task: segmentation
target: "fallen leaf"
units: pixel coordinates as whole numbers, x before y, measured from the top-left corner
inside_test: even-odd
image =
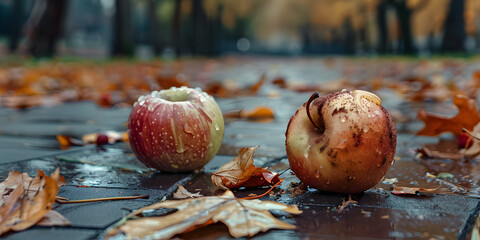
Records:
[[[457,95],[453,97],[453,102],[457,107],[459,111],[457,115],[451,118],[446,117],[432,114],[428,113],[424,110],[419,110],[418,114],[418,118],[424,122],[425,124],[424,128],[419,131],[416,135],[431,136],[436,136],[442,133],[446,132],[450,132],[457,136],[461,134],[463,128],[471,131],[480,121],[480,117],[475,100],[467,97],[463,95]]]
[[[251,110],[236,110],[228,112],[224,114],[223,113],[224,118],[233,118],[250,119],[254,120],[263,119],[274,119],[274,112],[270,107],[262,106],[258,106]]]
[[[236,199],[232,192],[227,190],[222,196],[211,196],[192,199],[178,200],[171,200],[154,204],[140,209],[132,213],[127,216],[128,221],[109,230],[106,235],[105,239],[115,238],[122,234],[127,239],[169,239],[178,234],[196,229],[200,226],[204,226],[222,221],[229,229],[230,234],[234,237],[250,237],[270,229],[294,229],[295,226],[281,221],[275,218],[268,210],[279,210],[294,214],[298,214],[303,213],[294,205],[287,205],[271,201],[262,201],[257,199],[251,200]],[[141,217],[143,212],[149,212],[167,208],[174,208],[179,210],[166,216],[145,217]]]
[[[280,181],[279,174],[270,172],[265,168],[256,167],[252,164],[254,163],[253,158],[254,153],[259,146],[248,148],[243,148],[238,152],[238,156],[234,158],[231,162],[227,163],[220,168],[217,172],[213,173],[211,178],[214,185],[222,189],[233,189],[243,187],[255,187],[272,185]]]
[[[253,94],[257,94],[262,85],[264,84],[266,80],[266,75],[264,74],[266,73],[262,74],[259,80],[254,85],[250,86],[250,90]]]
[[[438,174],[437,177],[437,178],[444,179],[450,178],[454,178],[454,175],[450,173],[444,172],[442,172]]]
[[[418,193],[427,192],[431,192],[436,190],[439,188],[429,188],[411,187],[403,187],[394,185],[392,190],[391,191],[392,194],[399,195],[417,195]]]
[[[464,130],[472,136],[473,145],[469,147],[470,148],[460,150],[462,151],[460,152],[463,153],[467,159],[471,159],[474,158],[480,154],[480,123],[474,127],[473,132],[469,132],[468,130]]]
[[[178,189],[177,190],[174,194],[173,196],[175,199],[179,199],[194,198],[202,197],[202,196],[199,192],[195,193],[192,193],[187,190],[182,186],[177,184],[178,185]]]
[[[469,239],[474,240],[480,240],[480,216],[479,214],[476,218],[476,220],[471,233],[471,238]]]
[[[296,196],[300,195],[304,193],[308,190],[307,186],[303,183],[300,183],[300,184],[292,182],[288,189],[288,191],[292,194],[288,197],[292,198]]]
[[[129,141],[127,132],[106,131],[101,133],[92,133],[84,134],[81,140],[70,136],[64,135],[57,135],[57,140],[59,143],[61,149],[67,149],[73,146],[83,146],[89,144],[96,144],[98,145],[111,144],[122,141],[127,142]]]
[[[6,180],[0,183],[0,193],[2,197],[0,205],[0,235],[10,231],[19,231],[24,230],[40,222],[53,207],[59,187],[65,183],[64,179],[59,172],[59,167],[50,177],[45,175],[43,171],[39,170],[37,175],[33,178],[29,177],[28,174],[15,171],[10,171],[9,175]],[[47,218],[54,218],[55,214],[50,214]],[[51,219],[48,221],[52,222],[55,221]]]
[[[35,225],[40,226],[66,226],[70,225],[70,224],[69,220],[62,215],[56,211],[52,210],[51,210]]]
[[[68,149],[72,146],[81,146],[86,145],[82,141],[69,136],[63,135],[57,135],[56,137],[61,149],[65,149],[64,150]]]
[[[419,153],[423,155],[419,156],[422,158],[437,159],[450,159],[455,160],[462,159],[464,158],[464,154],[460,152],[444,152],[430,149],[428,146],[424,146],[421,148],[415,150]]]
[[[398,178],[386,178],[381,182],[384,184],[393,184],[398,182]]]
[[[338,210],[337,213],[339,213],[343,212],[343,211],[347,206],[352,205],[358,205],[358,201],[352,200],[351,196],[350,194],[347,201],[344,200],[346,199],[342,199],[342,204],[340,205]]]

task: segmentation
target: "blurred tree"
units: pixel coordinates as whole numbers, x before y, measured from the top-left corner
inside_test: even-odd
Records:
[[[380,1],[377,8],[377,20],[379,36],[379,42],[378,51],[381,53],[386,53],[388,49],[388,45],[389,39],[388,40],[387,21],[387,12],[388,6],[387,1]]]
[[[113,43],[113,47],[112,54],[115,56],[129,56],[133,55],[134,47],[133,29],[132,24],[131,4],[130,0],[116,0],[115,3],[114,29]]]
[[[448,15],[447,16],[444,27],[444,31],[445,31],[442,43],[441,51],[446,52],[457,52],[465,50],[466,30],[465,31],[464,7],[465,3],[464,0],[451,0],[450,2]]]
[[[20,39],[22,35],[22,29],[24,22],[24,0],[17,0],[13,2],[12,10],[9,23],[10,27],[9,36],[9,50],[11,53],[15,52],[19,44]]]
[[[175,52],[176,56],[180,56],[181,52],[181,4],[182,0],[173,0],[175,1],[174,6],[174,12],[172,16],[171,38],[171,42],[174,47]]]
[[[159,55],[161,52],[163,48],[162,44],[161,33],[160,25],[156,14],[157,10],[157,0],[148,0],[148,17],[150,26],[150,30],[151,44],[152,44],[155,55]]]
[[[197,55],[213,55],[214,53],[214,25],[213,21],[208,18],[204,9],[202,0],[193,0],[193,15],[191,19],[192,29],[191,48],[192,54]]]
[[[401,52],[406,54],[410,54],[416,52],[415,47],[413,43],[412,26],[412,15],[425,7],[429,1],[427,0],[412,1],[402,0],[381,0],[378,6],[377,11],[379,35],[379,52],[385,52],[388,47],[388,38],[386,20],[386,16],[389,5],[394,8],[400,29],[400,34]]]
[[[61,34],[66,13],[67,0],[35,0],[34,4],[29,18],[27,24],[28,52],[35,57],[51,57],[54,53],[56,43]]]

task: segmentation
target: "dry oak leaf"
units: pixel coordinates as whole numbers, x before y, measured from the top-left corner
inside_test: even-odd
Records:
[[[47,215],[53,207],[59,187],[65,184],[65,180],[60,174],[58,169],[50,176],[45,175],[44,171],[38,170],[38,174],[33,178],[29,177],[28,174],[15,171],[10,171],[9,175],[6,180],[0,183],[0,193],[2,197],[0,200],[0,235],[10,231],[19,231],[24,230],[42,221],[45,217],[50,218],[56,217],[53,214]],[[45,221],[53,222],[53,219],[45,219]]]
[[[194,193],[192,193],[187,190],[182,186],[177,184],[178,186],[178,187],[177,191],[173,194],[173,198],[175,199],[179,199],[196,198],[204,196],[199,193],[200,192]]]
[[[114,238],[124,234],[125,239],[169,239],[178,234],[190,231],[200,227],[219,222],[223,222],[229,229],[230,234],[234,237],[254,236],[257,233],[266,231],[270,229],[294,229],[295,226],[281,221],[275,218],[268,210],[280,210],[292,214],[298,214],[303,213],[294,205],[287,205],[271,201],[237,199],[231,191],[227,190],[222,196],[211,196],[192,199],[178,200],[170,200],[154,204],[140,209],[132,213],[127,216],[128,221],[109,230],[106,235],[106,239]],[[141,217],[142,213],[166,208],[174,208],[179,210],[166,216],[145,217]]]
[[[480,122],[480,117],[475,100],[463,95],[457,95],[453,97],[453,102],[457,107],[459,111],[457,115],[451,118],[436,115],[428,113],[424,110],[419,110],[418,114],[418,118],[424,122],[425,124],[424,128],[417,133],[417,135],[430,136],[436,136],[442,133],[446,132],[450,132],[457,136],[461,134],[463,128],[471,131],[476,124]]]
[[[280,181],[279,174],[270,172],[265,168],[256,167],[252,164],[254,163],[253,158],[254,153],[259,146],[239,149],[238,156],[231,161],[225,164],[216,172],[212,174],[211,180],[216,186],[222,189],[233,189],[243,187],[255,187],[272,185]]]

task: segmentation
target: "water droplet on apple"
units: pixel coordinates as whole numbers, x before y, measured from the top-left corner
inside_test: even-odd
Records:
[[[346,122],[346,118],[344,117],[343,117],[339,120],[344,123]]]
[[[364,133],[366,133],[370,130],[369,129],[365,127],[363,130]]]
[[[326,184],[329,185],[330,183],[329,179],[328,181],[327,179]]]
[[[311,145],[309,145],[306,149],[304,153],[305,160],[306,159],[308,159],[310,150],[311,149]]]
[[[174,164],[170,165],[174,168],[178,168],[179,166]]]
[[[153,102],[151,102],[148,106],[148,111],[153,112],[155,107],[155,103]]]
[[[143,106],[143,105],[145,102],[146,101],[142,99],[141,101],[140,99],[139,105],[142,106]]]
[[[320,172],[317,170],[315,173],[315,178],[319,178],[320,176]]]
[[[189,123],[185,123],[184,126],[184,132],[188,133],[189,134],[193,134],[193,132],[191,128],[188,124]]]
[[[180,142],[180,143],[176,145],[176,149],[177,153],[181,153],[185,152],[186,149],[185,149],[183,144]]]
[[[216,131],[219,131],[220,129],[219,125],[216,123],[215,122],[215,126],[214,126]]]

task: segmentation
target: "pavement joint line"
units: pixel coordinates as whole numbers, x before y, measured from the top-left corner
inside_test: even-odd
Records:
[[[3,165],[8,165],[14,163],[20,163],[29,161],[34,160],[53,161],[50,159],[46,159],[49,158],[53,158],[53,160],[56,160],[55,157],[60,155],[72,153],[82,151],[93,149],[94,149],[94,146],[82,146],[81,148],[69,150],[65,150],[61,152],[43,155],[36,157],[28,158],[16,161],[3,163],[0,163],[0,167]]]
[[[123,190],[150,190],[152,189],[141,188],[135,187],[137,188],[131,187],[133,188],[121,187],[117,187],[99,186],[89,186],[87,187],[83,187],[83,188],[87,188],[104,189],[109,189],[116,190],[114,189]],[[63,186],[74,187],[76,187],[80,184],[67,184]],[[168,190],[156,189],[157,190],[167,191]],[[82,188],[81,186],[77,188]]]
[[[78,226],[70,225],[68,226],[54,226],[55,229],[71,229],[88,230],[102,231],[106,228],[100,227],[96,227],[82,226]],[[34,226],[28,229],[46,229],[50,230],[53,228],[50,226]]]
[[[168,199],[172,197],[174,193],[177,190],[178,186],[176,185],[181,185],[183,186],[190,181],[192,181],[195,177],[199,175],[200,172],[196,173],[193,173],[178,181],[173,184],[166,190],[165,198]]]
[[[460,234],[458,238],[460,240],[466,239],[469,233],[472,231],[476,221],[480,213],[480,200],[479,202],[473,211],[472,215],[471,213],[470,215],[463,227],[460,231]]]

